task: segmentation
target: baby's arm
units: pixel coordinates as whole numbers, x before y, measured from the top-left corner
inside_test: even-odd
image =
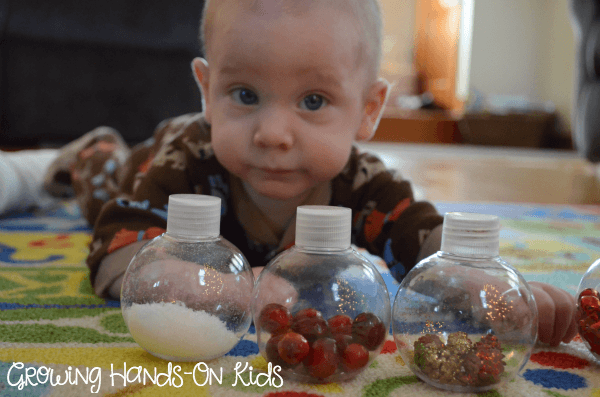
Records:
[[[142,240],[119,249],[108,255],[102,260],[96,277],[95,290],[96,294],[102,296],[106,290],[111,299],[119,300],[123,278],[125,272],[132,258],[143,245],[150,240]],[[264,267],[252,267],[252,269],[255,281]]]
[[[137,251],[146,241],[141,241],[120,249],[109,255],[102,261],[97,277],[96,288],[96,293],[100,294],[107,290],[110,298],[119,300],[124,275],[126,268]],[[263,298],[267,302],[280,302],[287,301],[291,303],[295,302],[298,298],[298,294],[294,287],[285,280],[278,278],[274,278],[269,282],[270,290],[269,294],[263,294]],[[204,304],[208,304],[213,301],[221,299],[221,295],[203,296]],[[253,275],[255,281],[265,267],[252,267]],[[229,283],[232,290],[226,294],[236,295],[232,292],[239,288],[239,282],[234,283]],[[199,265],[194,264],[190,264],[191,268],[195,268]],[[196,304],[199,302],[186,302],[186,304],[191,303]],[[237,302],[238,306],[242,306],[242,302]],[[181,269],[186,268],[185,262]],[[192,281],[187,277],[188,281]]]
[[[94,232],[89,255],[86,262],[90,270],[90,278],[96,293],[102,297],[119,298],[121,279],[131,259],[143,244],[165,231],[168,199],[169,195],[177,193],[199,193],[207,188],[202,186],[201,169],[210,159],[203,162],[197,148],[202,148],[208,133],[200,114],[180,116],[166,121],[160,124],[154,134],[155,143],[150,153],[134,150],[132,156],[142,153],[143,158],[133,159],[127,167],[128,172],[125,176],[121,186],[125,194],[104,204],[94,224]]]
[[[435,253],[439,251],[441,247],[441,240],[443,225],[439,225],[432,229],[428,237],[424,241],[419,251],[416,262],[420,262],[422,259],[426,258]]]
[[[121,286],[124,274],[133,257],[148,240],[141,240],[119,249],[108,255],[101,261],[96,278],[94,288],[97,295],[104,296],[106,292],[111,299],[119,300],[120,296]]]
[[[442,225],[439,225],[431,231],[430,235],[426,238],[420,250],[418,255],[417,262],[439,251],[441,244]],[[261,272],[264,268],[264,265],[259,267],[254,267],[252,268],[254,275],[255,280],[257,279]]]

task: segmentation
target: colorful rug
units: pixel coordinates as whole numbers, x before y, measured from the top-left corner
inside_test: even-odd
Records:
[[[453,393],[435,389],[418,380],[403,363],[390,336],[381,355],[357,378],[349,382],[315,386],[284,381],[282,387],[275,381],[267,382],[268,375],[256,376],[266,369],[266,363],[259,354],[253,329],[227,356],[205,363],[173,364],[153,357],[138,346],[130,336],[122,318],[118,302],[99,299],[93,294],[84,262],[91,233],[73,203],[62,203],[55,208],[36,213],[16,214],[0,219],[0,396],[171,396],[175,395],[218,396],[318,397],[333,396],[441,396]],[[526,279],[545,281],[559,286],[574,294],[583,273],[600,254],[600,207],[540,206],[489,204],[438,203],[439,211],[464,211],[496,214],[502,218],[501,255],[523,273]],[[579,339],[571,343],[554,348],[539,345],[519,377],[479,396],[575,396],[600,397],[600,363],[589,354]],[[393,299],[398,286],[376,257],[369,256],[381,269]]]

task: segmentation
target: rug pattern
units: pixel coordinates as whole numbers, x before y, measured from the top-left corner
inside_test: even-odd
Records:
[[[123,321],[118,302],[100,299],[93,294],[84,262],[90,237],[90,231],[73,203],[66,202],[41,212],[14,214],[0,220],[0,396],[167,396],[178,395],[213,396],[323,397],[328,396],[439,396],[451,394],[428,386],[415,377],[401,359],[390,335],[381,355],[360,375],[350,382],[321,385],[310,385],[284,381],[282,386],[274,376],[269,377],[267,364],[259,354],[253,327],[233,350],[223,357],[204,363],[169,363],[151,356],[135,343]],[[546,281],[564,288],[574,294],[583,273],[600,254],[600,207],[538,206],[495,204],[437,203],[439,211],[464,211],[497,214],[502,220],[501,255],[529,280]],[[513,380],[485,393],[466,394],[492,397],[533,396],[571,396],[600,397],[600,364],[578,339],[555,348],[539,345],[521,374]],[[397,285],[380,260],[366,254],[380,268],[393,300]]]

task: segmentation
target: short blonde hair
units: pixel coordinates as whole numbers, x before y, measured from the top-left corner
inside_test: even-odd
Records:
[[[286,12],[290,12],[291,14],[298,13],[301,9],[305,10],[312,5],[319,5],[323,4],[330,5],[334,4],[340,7],[344,7],[351,12],[358,22],[364,39],[361,44],[357,62],[366,62],[368,76],[372,81],[376,81],[379,71],[382,54],[382,38],[383,24],[379,0],[278,0],[287,3],[288,7],[285,7]],[[215,17],[216,13],[211,4],[225,5],[227,0],[205,0],[204,8],[200,24],[199,41],[202,52],[207,59],[207,43],[210,39],[210,35]],[[253,0],[252,6],[256,5],[259,0]]]

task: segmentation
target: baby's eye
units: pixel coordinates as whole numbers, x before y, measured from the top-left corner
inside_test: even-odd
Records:
[[[324,106],[327,102],[327,100],[320,95],[316,94],[311,94],[305,97],[304,97],[300,104],[301,107],[308,110],[315,111],[319,109]]]
[[[258,96],[251,90],[244,88],[238,88],[240,89],[235,89],[232,93],[234,100],[239,103],[246,105],[253,105],[258,103]]]

